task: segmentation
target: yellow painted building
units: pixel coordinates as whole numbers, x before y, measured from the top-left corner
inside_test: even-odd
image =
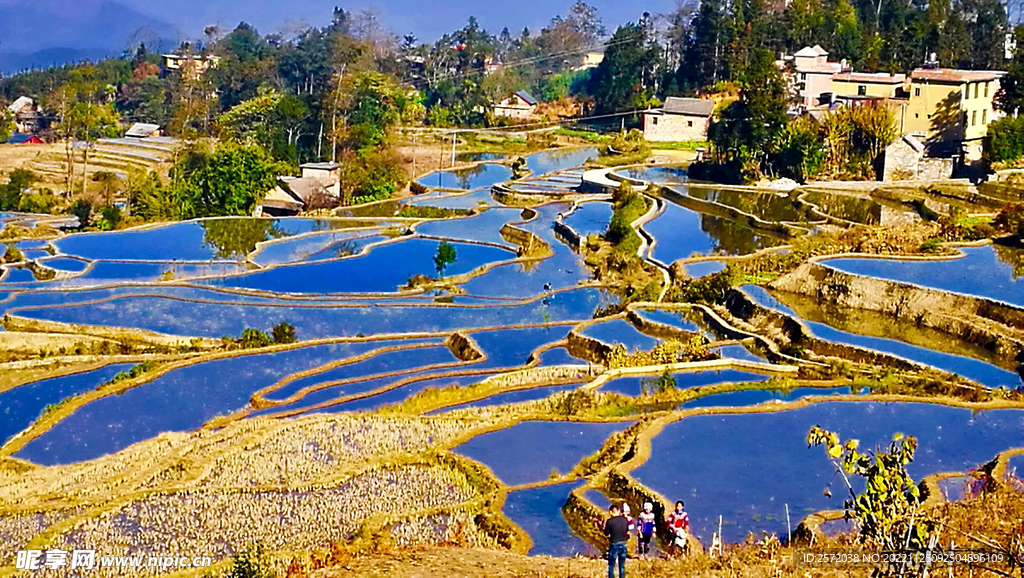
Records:
[[[907,79],[904,74],[872,73],[863,73],[848,71],[843,71],[832,76],[832,90],[835,96],[890,98],[900,97]]]
[[[994,97],[998,90],[1000,78],[1004,73],[996,71],[976,71],[934,68],[919,68],[910,73],[909,98],[905,128],[906,133],[921,135],[928,141],[962,142],[965,159],[969,161],[980,159],[982,151],[982,140],[987,133],[987,125],[1003,115],[993,107]]]

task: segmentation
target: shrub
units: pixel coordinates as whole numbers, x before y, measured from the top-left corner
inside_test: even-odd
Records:
[[[237,342],[238,346],[244,349],[264,347],[271,345],[271,339],[265,332],[252,328],[248,328],[243,331],[240,339]]]
[[[12,245],[7,247],[2,259],[4,263],[15,263],[20,262],[24,260],[24,256],[22,252],[16,247]]]
[[[294,343],[297,339],[297,335],[296,328],[292,325],[286,322],[281,322],[273,327],[272,332],[272,338],[274,343],[281,344]]]
[[[987,126],[987,134],[983,141],[984,158],[990,162],[1012,161],[1024,157],[1024,117],[1016,117],[1008,116],[992,122]]]

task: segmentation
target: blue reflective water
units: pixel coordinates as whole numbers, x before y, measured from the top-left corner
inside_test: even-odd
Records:
[[[500,231],[506,223],[518,222],[522,220],[520,209],[512,209],[490,208],[475,216],[454,219],[434,221],[421,224],[416,227],[416,232],[420,235],[481,242],[492,243],[510,247],[515,247],[501,236]]]
[[[619,318],[594,324],[587,327],[580,331],[582,335],[594,338],[610,345],[623,344],[629,352],[637,349],[650,350],[659,343],[658,339],[645,335],[624,319]]]
[[[603,510],[608,510],[611,505],[611,501],[602,491],[595,489],[589,489],[584,492],[584,496],[591,502]]]
[[[654,249],[654,257],[665,263],[670,263],[678,259],[701,255],[735,255],[752,253],[765,247],[781,244],[781,240],[720,217],[700,214],[667,201],[664,213],[651,222],[644,225],[644,229],[658,241]]]
[[[310,260],[313,255],[323,251],[336,243],[352,241],[356,237],[363,237],[372,236],[374,231],[360,230],[362,231],[344,231],[327,234],[318,234],[282,240],[264,245],[258,253],[253,257],[253,261],[262,266]],[[333,254],[335,257],[344,255]],[[382,237],[373,237],[379,240]]]
[[[633,473],[637,480],[672,500],[685,499],[695,534],[707,544],[721,514],[725,520],[724,533],[726,542],[742,542],[747,532],[764,530],[786,536],[785,504],[789,505],[794,524],[806,514],[823,509],[839,509],[847,496],[839,479],[832,482],[833,498],[823,497],[823,490],[835,474],[821,447],[807,449],[806,436],[810,427],[817,424],[840,435],[841,439],[859,439],[864,450],[886,443],[896,431],[918,437],[919,446],[914,460],[907,469],[915,479],[940,471],[964,471],[988,460],[1024,437],[1024,411],[1004,410],[978,413],[939,405],[854,402],[824,402],[800,409],[764,414],[691,416],[668,426],[652,441],[652,457]]]
[[[460,209],[471,209],[481,205],[485,205],[492,206],[497,204],[492,197],[490,187],[486,187],[473,192],[462,194],[448,194],[435,196],[431,196],[427,198],[416,198],[409,202],[410,205],[428,206],[445,208]]]
[[[122,262],[96,261],[87,273],[65,280],[56,280],[47,284],[63,287],[90,286],[135,282],[135,283],[189,279],[208,276],[237,274],[248,270],[243,264],[226,262],[188,263],[183,264],[171,263]]]
[[[416,275],[437,276],[437,272],[434,260],[440,241],[413,238],[376,247],[368,254],[341,260],[300,265],[289,265],[241,276],[211,280],[216,285],[285,293],[394,292]],[[516,258],[514,253],[495,247],[462,243],[449,243],[456,251],[455,261],[448,265],[443,274],[449,276],[466,273],[486,263]]]
[[[566,502],[571,491],[582,484],[580,482],[569,482],[546,487],[509,492],[502,512],[510,519],[529,534],[533,542],[533,546],[528,553],[532,555],[543,555],[565,557],[572,557],[578,554],[593,554],[597,553],[595,548],[573,532],[561,514],[561,508]]]
[[[470,168],[447,171],[435,172],[420,178],[417,182],[423,186],[444,189],[475,189],[483,187],[489,187],[510,179],[512,175],[511,169],[505,165],[490,163],[485,163]]]
[[[815,336],[825,340],[877,350],[928,365],[972,379],[984,385],[993,386],[1009,385],[1016,386],[1020,381],[1020,377],[1015,373],[977,359],[937,351],[909,344],[897,340],[860,335],[836,329],[826,324],[803,319],[804,323]],[[764,307],[799,318],[795,311],[781,303],[763,288],[751,285],[746,285],[741,288],[756,302]]]
[[[30,269],[19,267],[6,267],[6,274],[3,278],[3,283],[27,283],[36,281],[36,277]]]
[[[547,480],[554,469],[563,474],[569,472],[585,457],[595,453],[612,433],[625,429],[629,423],[587,423],[528,421],[503,430],[479,435],[454,449],[458,453],[487,465],[505,483],[512,486]]]
[[[525,157],[527,162],[526,167],[532,171],[532,176],[535,177],[552,172],[579,166],[590,160],[600,157],[597,149],[592,147],[573,149],[559,149],[532,154]]]
[[[118,373],[130,369],[133,364],[119,364],[108,366],[92,371],[48,379],[19,386],[0,394],[0,445],[30,425],[43,411],[48,405],[56,404],[67,398],[92,390],[108,381]]]
[[[762,356],[752,351],[742,344],[737,344],[714,348],[714,351],[718,352],[722,358],[738,359],[759,362],[764,362],[765,360]]]
[[[45,258],[39,261],[44,266],[61,271],[74,272],[80,272],[88,268],[89,262],[78,259],[67,257],[53,257],[51,258]]]
[[[686,264],[685,267],[687,274],[696,278],[703,277],[707,275],[719,272],[725,269],[726,265],[724,262],[718,261],[704,261],[700,262]]]
[[[488,356],[484,366],[489,367],[510,367],[524,365],[529,359],[530,354],[539,347],[545,344],[565,339],[570,327],[565,325],[557,327],[550,327],[474,332],[470,335]]]
[[[164,431],[185,431],[197,428],[214,416],[228,413],[246,406],[252,393],[275,382],[286,375],[311,368],[336,358],[348,355],[349,346],[345,344],[332,344],[276,353],[250,355],[207,362],[171,371],[149,383],[89,403],[20,450],[16,456],[44,465],[63,464],[86,460],[120,450],[136,442],[151,438]]]
[[[958,259],[938,261],[844,258],[823,260],[822,264],[849,273],[911,283],[941,290],[989,298],[1024,307],[1024,277],[1014,277],[1013,266],[999,259],[993,246],[987,245],[980,247],[968,247],[961,249],[967,256]]]
[[[605,202],[590,202],[580,204],[573,213],[564,218],[563,222],[571,227],[582,236],[589,236],[603,233],[607,228],[613,213],[612,204]]]
[[[753,215],[765,221],[798,221],[803,219],[805,215],[804,211],[796,206],[795,199],[781,194],[698,187],[689,187],[686,192],[692,197],[733,207],[745,213]]]
[[[722,369],[718,370],[707,370],[692,372],[682,372],[672,374],[677,388],[686,389],[701,386],[725,383],[755,382],[766,381],[769,377],[761,374],[731,369]],[[632,376],[616,378],[601,386],[602,391],[615,392],[630,396],[640,396],[643,381],[650,381],[658,379],[657,375],[652,376]],[[655,386],[647,386],[651,389]]]
[[[700,332],[704,330],[699,325],[685,317],[686,312],[677,310],[655,309],[636,310],[638,315],[651,321],[667,325],[673,326],[679,329],[694,332]]]
[[[631,167],[617,170],[614,174],[625,177],[642,180],[653,183],[680,183],[688,181],[688,174],[686,166],[650,166],[648,167]]]
[[[450,329],[585,319],[599,306],[605,304],[605,297],[599,289],[587,288],[558,293],[546,304],[540,301],[517,305],[493,306],[389,306],[385,303],[367,307],[365,303],[335,304],[322,307],[293,302],[271,301],[276,306],[262,305],[257,299],[252,305],[232,303],[198,304],[170,298],[149,296],[137,297],[121,293],[111,301],[54,308],[21,310],[17,314],[29,317],[74,323],[131,327],[173,334],[218,337],[229,335],[238,336],[247,326],[268,329],[280,321],[287,321],[297,327],[300,340],[330,336],[384,333],[411,327],[421,331],[441,331]],[[46,299],[51,300],[67,294],[55,292]],[[207,297],[214,299],[224,296],[207,292]],[[237,296],[230,299],[241,301]]]

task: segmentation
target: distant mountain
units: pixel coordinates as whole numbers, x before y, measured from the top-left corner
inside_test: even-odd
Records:
[[[29,2],[6,0],[0,0],[0,71],[8,74],[29,67],[40,67],[120,54],[124,49],[141,41],[155,49],[176,44],[179,33],[171,24],[148,16],[120,3],[102,0],[33,0]]]

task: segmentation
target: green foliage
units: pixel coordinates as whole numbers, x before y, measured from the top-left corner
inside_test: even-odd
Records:
[[[1014,161],[1024,156],[1024,116],[1015,117],[1007,116],[988,124],[987,133],[983,143],[984,157],[991,162],[1001,162]]]
[[[52,213],[58,204],[58,200],[50,189],[45,189],[37,193],[31,193],[23,194],[18,205],[17,210],[21,212],[31,213],[46,214]]]
[[[262,147],[225,143],[217,145],[213,151],[197,149],[188,152],[171,171],[175,182],[172,188],[178,204],[178,210],[180,218],[241,215],[251,214],[257,200],[275,187],[277,177],[291,172],[291,167],[272,158]]]
[[[674,290],[671,295],[673,301],[691,303],[717,304],[724,301],[726,292],[731,288],[743,281],[742,273],[730,265],[721,271],[701,277],[683,280]]]
[[[14,122],[14,115],[5,107],[0,107],[0,144],[6,143],[16,130]]]
[[[441,241],[438,246],[436,254],[434,257],[434,263],[438,276],[442,275],[446,268],[456,260],[456,251],[454,247],[445,241]]]
[[[107,205],[101,209],[101,219],[98,226],[102,230],[108,231],[117,229],[122,222],[123,218],[121,211],[116,205]]]
[[[591,75],[587,92],[595,97],[595,113],[604,114],[645,108],[649,98],[654,95],[647,93],[645,80],[649,79],[656,69],[660,56],[660,49],[657,44],[646,42],[648,31],[644,26],[630,23],[619,27],[612,36],[606,49],[604,59]]]
[[[18,210],[24,193],[38,178],[31,170],[18,168],[12,171],[8,176],[8,181],[5,185],[0,185],[0,210]]]
[[[243,330],[240,338],[236,342],[237,346],[243,349],[259,348],[268,346],[272,343],[271,339],[265,332],[252,328],[247,328]]]
[[[135,379],[152,370],[156,367],[156,363],[149,361],[145,361],[134,366],[127,372],[122,371],[117,374],[111,379],[109,383],[115,383],[126,380]]]
[[[677,384],[675,379],[667,368],[658,378],[646,378],[641,380],[641,396],[656,395],[671,391],[677,388]]]
[[[231,560],[231,566],[226,578],[276,578],[276,574],[271,567],[271,562],[268,554],[260,542],[234,554]]]
[[[842,442],[837,434],[814,425],[807,436],[808,446],[824,446],[829,460],[846,483],[850,498],[845,504],[847,515],[860,521],[860,540],[883,550],[921,549],[928,547],[929,537],[934,529],[933,524],[919,515],[918,509],[923,500],[920,490],[906,471],[906,465],[913,461],[917,445],[916,437],[895,434],[887,451],[860,452],[858,440]],[[856,493],[847,476],[858,476],[865,480],[864,492]]]
[[[78,219],[80,228],[84,228],[89,225],[92,212],[92,205],[89,201],[82,199],[78,199],[69,207],[69,213]]]
[[[286,322],[282,322],[272,327],[272,338],[274,343],[279,344],[283,344],[294,343],[297,339],[297,335],[296,328],[292,325]]]
[[[649,205],[645,198],[634,190],[627,181],[622,181],[618,190],[613,192],[613,199],[614,211],[604,235],[605,239],[614,245],[617,252],[628,255],[634,255],[643,242],[631,224],[648,210]]]
[[[472,211],[468,209],[437,207],[422,205],[406,205],[399,210],[398,216],[406,218],[422,218],[435,219],[465,216],[472,214]]]
[[[1015,235],[1020,238],[1024,238],[1024,203],[1015,203],[1004,206],[996,217],[993,222],[993,226],[999,230],[1011,235]]]
[[[941,237],[933,237],[924,241],[920,246],[918,251],[925,252],[940,252],[942,248],[941,244],[943,240]]]
[[[6,247],[5,252],[2,257],[2,263],[17,263],[25,260],[24,254],[14,245],[10,245]]]

